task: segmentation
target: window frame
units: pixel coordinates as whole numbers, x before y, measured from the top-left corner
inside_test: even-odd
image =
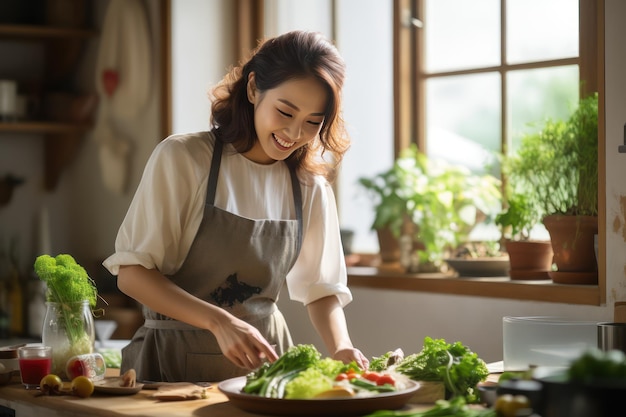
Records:
[[[513,70],[544,68],[568,65],[578,65],[581,82],[580,96],[584,96],[599,90],[599,53],[598,42],[599,36],[600,16],[598,12],[602,0],[579,0],[579,56],[575,58],[558,59],[516,64],[501,63],[501,65],[472,69],[427,73],[419,63],[424,62],[424,44],[422,32],[419,26],[420,16],[424,16],[425,0],[394,0],[394,23],[393,27],[394,49],[394,103],[395,109],[394,128],[395,132],[394,153],[396,155],[414,141],[420,149],[426,149],[425,112],[425,81],[430,78],[446,76],[486,73],[497,71],[501,74],[501,92],[502,114],[507,114],[506,87],[506,78],[504,74]],[[506,56],[506,0],[500,0],[501,16],[501,56]],[[505,116],[501,120],[501,141],[502,149],[506,149],[507,128]]]

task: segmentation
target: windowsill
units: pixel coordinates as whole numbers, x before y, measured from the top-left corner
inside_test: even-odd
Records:
[[[351,287],[371,288],[404,291],[410,291],[469,296],[475,296],[505,299],[588,305],[601,305],[600,289],[598,285],[572,285],[556,284],[549,280],[512,280],[508,277],[462,278],[453,275],[441,274],[411,274],[403,272],[397,267],[381,267],[350,266],[348,270],[348,282]]]

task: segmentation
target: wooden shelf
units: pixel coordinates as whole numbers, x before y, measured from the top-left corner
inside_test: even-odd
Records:
[[[92,124],[82,124],[66,123],[42,121],[30,121],[26,122],[0,122],[0,133],[23,133],[46,134],[84,134],[92,128]]]
[[[37,121],[39,122],[10,122],[0,123],[0,133],[33,134],[37,134],[44,135],[45,140],[44,147],[44,188],[49,191],[54,190],[57,185],[61,175],[64,170],[75,158],[82,142],[83,135],[92,128],[92,124],[81,124]]]
[[[71,38],[78,39],[83,38],[85,39],[97,36],[98,32],[93,30],[79,29],[58,27],[31,25],[5,24],[0,24],[0,37],[5,38],[14,38],[25,39],[30,38],[35,39],[58,38]]]
[[[41,121],[20,121],[18,122],[0,122],[0,133],[23,134],[34,134],[43,135],[45,139],[44,148],[44,179],[45,189],[49,191],[55,188],[63,171],[74,159],[82,142],[82,136],[94,127],[90,124]],[[97,36],[98,32],[93,30],[39,25],[0,24],[0,40],[32,41],[44,43],[47,50],[47,63],[44,72],[47,81],[64,78],[67,72],[71,72],[75,70],[74,62],[77,58],[84,41]]]
[[[438,274],[409,274],[390,269],[371,267],[348,267],[348,274],[349,286],[403,291],[410,291],[467,296],[475,296],[504,299],[587,305],[601,305],[602,301],[599,285],[570,285],[556,284],[549,280],[531,281],[512,280],[508,277],[466,278],[460,278],[452,275]]]

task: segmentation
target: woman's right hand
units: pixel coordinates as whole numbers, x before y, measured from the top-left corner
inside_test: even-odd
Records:
[[[251,370],[258,368],[266,361],[274,362],[278,357],[277,353],[267,341],[255,327],[237,318],[226,312],[216,320],[215,324],[211,330],[216,338],[222,352],[230,361],[240,367]]]
[[[126,294],[155,311],[175,319],[212,332],[215,336],[222,352],[231,361],[242,368],[255,369],[265,361],[274,362],[278,357],[275,351],[256,328],[241,320],[219,307],[206,302],[190,294],[175,284],[158,271],[154,269],[148,269],[139,265],[121,266],[118,275],[118,287]]]

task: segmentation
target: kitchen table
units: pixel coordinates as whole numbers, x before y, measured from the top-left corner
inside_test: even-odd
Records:
[[[154,417],[267,417],[261,414],[256,414],[241,410],[230,403],[225,395],[220,392],[216,383],[207,389],[207,398],[203,399],[179,401],[158,401],[151,397],[156,392],[152,390],[142,390],[132,395],[110,395],[97,392],[88,398],[80,398],[72,396],[49,396],[45,395],[37,396],[35,392],[24,389],[17,374],[10,383],[0,386],[0,416],[29,417],[43,416],[41,417],[113,417],[117,416]],[[409,404],[402,410],[425,410],[430,408],[435,404]]]
[[[263,415],[243,411],[230,404],[227,397],[221,393],[215,383],[207,389],[207,398],[203,399],[179,401],[158,401],[150,397],[156,392],[152,390],[143,390],[133,395],[109,395],[96,392],[89,398],[81,398],[70,396],[36,396],[35,392],[25,390],[19,380],[19,375],[13,382],[0,388],[0,406],[8,408],[9,410],[0,408],[0,416],[31,417],[39,416],[52,417],[60,416],[83,417],[141,416],[152,417],[250,417]],[[426,409],[431,407],[426,405],[410,406],[416,409]],[[16,412],[11,414],[10,409]]]

